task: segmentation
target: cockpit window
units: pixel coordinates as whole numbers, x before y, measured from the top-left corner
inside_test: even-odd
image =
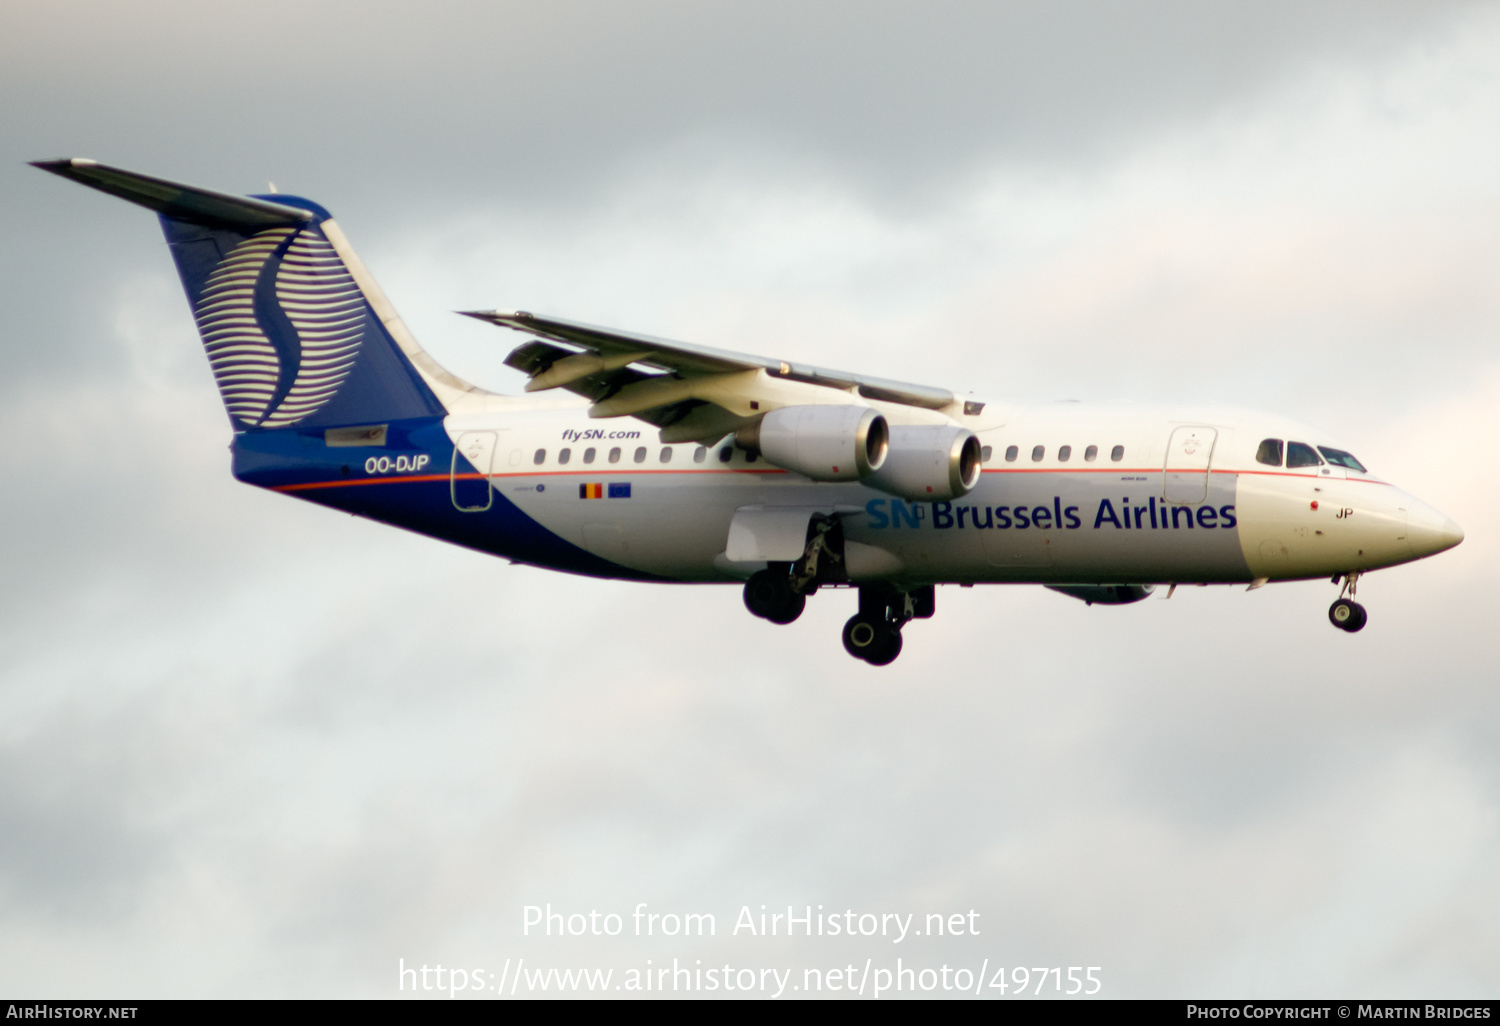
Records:
[[[1329,463],[1335,465],[1355,470],[1362,473],[1367,473],[1366,468],[1354,457],[1348,452],[1319,445],[1318,450]]]
[[[1286,467],[1291,468],[1320,466],[1323,462],[1311,446],[1304,443],[1292,441],[1288,443],[1287,450]]]
[[[1268,439],[1261,441],[1256,454],[1256,461],[1265,465],[1278,467],[1282,465],[1283,457],[1283,441],[1279,439]]]

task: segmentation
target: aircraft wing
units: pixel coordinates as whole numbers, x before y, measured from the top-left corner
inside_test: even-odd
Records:
[[[761,412],[797,401],[788,397],[809,386],[852,392],[869,399],[939,411],[954,405],[956,398],[949,390],[870,377],[530,314],[526,312],[464,311],[465,315],[536,337],[509,353],[505,363],[528,374],[527,392],[562,387],[591,400],[590,417],[633,415],[663,428],[662,441],[714,440]]]

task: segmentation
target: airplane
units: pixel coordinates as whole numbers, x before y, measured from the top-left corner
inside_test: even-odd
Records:
[[[325,207],[291,194],[229,196],[81,159],[59,159],[34,166],[157,212],[233,429],[232,473],[243,482],[527,564],[581,575],[648,582],[741,584],[748,611],[775,624],[791,624],[819,590],[854,589],[858,607],[841,632],[846,651],[876,667],[896,660],[908,622],[934,616],[936,584],[1039,584],[1093,605],[1137,603],[1164,585],[1246,585],[1327,577],[1340,588],[1328,619],[1345,632],[1361,631],[1369,616],[1355,596],[1361,575],[1449,550],[1464,538],[1456,522],[1380,477],[1324,432],[1278,416],[1220,407],[1030,406],[969,400],[946,390],[608,329],[523,311],[468,311],[467,316],[528,336],[504,361],[529,376],[522,397],[494,394],[454,376],[423,351]]]

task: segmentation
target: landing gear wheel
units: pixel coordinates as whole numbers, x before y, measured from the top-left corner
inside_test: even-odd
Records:
[[[847,621],[843,630],[843,643],[849,654],[877,666],[890,664],[899,654],[902,647],[902,638],[898,628],[886,621],[874,619],[862,614],[856,614]]]
[[[881,639],[877,643],[877,649],[866,656],[866,661],[875,666],[883,666],[892,663],[900,654],[903,644],[903,638],[899,628],[887,623],[884,628]]]
[[[847,621],[842,632],[843,644],[849,654],[860,659],[866,659],[869,652],[873,650],[879,639],[882,624],[861,615],[857,614]]]
[[[1351,633],[1360,631],[1367,624],[1368,616],[1366,609],[1361,604],[1355,603],[1355,607],[1356,617],[1354,622],[1346,628]]]
[[[777,624],[788,624],[796,620],[805,609],[806,597],[793,591],[789,576],[785,573],[778,573],[771,570],[763,570],[752,575],[746,583],[743,596],[746,607],[753,614]]]
[[[771,622],[780,625],[790,624],[799,618],[806,606],[806,596],[799,594],[788,592],[783,603],[765,618]]]
[[[1342,630],[1352,633],[1360,630],[1366,625],[1368,617],[1367,613],[1363,606],[1356,602],[1346,599],[1339,599],[1333,603],[1329,610],[1329,618],[1331,623]]]

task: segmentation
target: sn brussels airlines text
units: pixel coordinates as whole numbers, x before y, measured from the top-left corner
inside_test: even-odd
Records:
[[[898,499],[873,499],[865,507],[872,530],[918,528],[930,518],[933,529],[1021,529],[1032,528],[1144,530],[1231,529],[1238,524],[1234,505],[1192,507],[1160,503],[1153,495],[1132,505],[1129,496],[1123,497],[1118,504],[1109,499],[1101,499],[1092,513],[1082,514],[1078,505],[1066,505],[1060,496],[1054,496],[1050,504],[981,506],[945,502],[907,504]],[[1085,517],[1091,517],[1092,523],[1086,524]]]

